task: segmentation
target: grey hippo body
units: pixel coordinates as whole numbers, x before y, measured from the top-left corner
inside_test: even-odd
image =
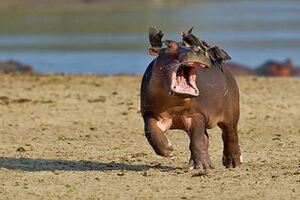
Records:
[[[239,118],[239,92],[237,84],[231,72],[226,68],[222,68],[222,63],[210,63],[209,67],[203,57],[202,53],[195,48],[188,48],[184,47],[179,43],[173,41],[169,41],[166,48],[150,48],[150,52],[157,51],[157,56],[149,65],[142,79],[141,92],[141,110],[145,126],[145,134],[150,144],[158,155],[166,157],[172,157],[173,146],[164,134],[168,129],[177,129],[184,130],[188,135],[190,139],[190,147],[191,155],[189,163],[189,168],[203,168],[205,169],[213,167],[208,152],[209,138],[206,130],[217,125],[222,129],[222,138],[224,143],[223,156],[223,163],[227,168],[238,167],[241,162],[241,155],[237,130],[237,126]],[[197,60],[194,55],[199,55]]]

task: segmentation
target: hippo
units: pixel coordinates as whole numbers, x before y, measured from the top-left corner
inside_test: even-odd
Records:
[[[0,61],[0,72],[9,73],[31,73],[33,72],[32,67],[31,65],[23,64],[19,62],[12,60],[8,60],[10,61]]]
[[[232,73],[236,76],[243,76],[247,75],[258,76],[270,76],[283,77],[296,76],[300,76],[300,68],[294,65],[291,59],[290,60],[289,58],[282,62],[280,62],[273,60],[267,60],[266,62],[259,66],[255,68],[256,67],[250,67],[246,66],[236,63],[231,62],[227,63],[224,63],[224,66],[230,69]]]
[[[297,67],[295,67],[291,59],[286,59],[286,60],[281,63],[282,62],[279,62],[272,60],[267,61],[264,63],[259,67],[255,69],[256,74],[262,76],[294,76],[296,75],[295,70],[296,72]]]
[[[220,127],[222,131],[223,147],[223,155],[222,159],[223,165],[227,168],[232,168],[239,167],[242,161],[237,130],[239,118],[239,90],[235,79],[228,68],[223,68],[223,62],[231,57],[223,50],[215,46],[211,47],[205,42],[200,40],[189,32],[187,35],[183,34],[183,42],[178,42],[170,40],[161,41],[163,33],[152,28],[149,29],[149,38],[151,46],[149,50],[150,55],[156,55],[155,59],[149,64],[143,76],[141,86],[141,111],[144,122],[144,133],[149,143],[157,154],[164,157],[173,157],[173,147],[164,133],[170,129],[177,129],[185,131],[189,137],[190,141],[189,147],[191,154],[188,164],[188,169],[208,169],[213,167],[208,151],[209,141],[209,136],[206,130],[216,126]],[[188,41],[189,37],[191,40],[187,46],[184,41]],[[206,50],[203,50],[202,46],[197,45],[200,42]],[[166,45],[164,49],[162,43]]]
[[[239,63],[231,62],[227,62],[229,63],[224,63],[224,67],[229,68],[233,75],[238,76],[240,76],[257,75],[254,69],[251,68],[240,64]]]

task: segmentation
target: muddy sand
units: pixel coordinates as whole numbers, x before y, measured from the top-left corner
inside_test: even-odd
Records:
[[[240,142],[245,162],[239,169],[225,169],[221,164],[222,144],[219,128],[209,129],[210,141],[210,154],[216,168],[208,171],[198,170],[187,171],[185,168],[189,157],[188,136],[182,131],[169,131],[167,134],[175,147],[175,159],[168,159],[157,156],[148,144],[143,133],[143,124],[139,109],[139,96],[140,76],[53,75],[30,75],[26,76],[1,74],[0,86],[0,199],[152,199],[300,199],[300,80],[291,78],[264,78],[246,77],[238,78],[241,95],[241,117],[239,125]]]

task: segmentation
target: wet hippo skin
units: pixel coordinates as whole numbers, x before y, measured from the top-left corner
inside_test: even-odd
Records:
[[[209,63],[200,51],[193,47],[188,48],[174,41],[167,41],[167,47],[164,48],[152,46],[149,51],[153,56],[156,51],[157,56],[149,65],[142,79],[141,92],[141,110],[144,121],[145,135],[156,154],[166,157],[173,157],[173,146],[164,134],[168,129],[177,129],[184,130],[188,135],[190,139],[190,150],[191,154],[188,166],[191,169],[201,168],[206,169],[213,167],[208,151],[209,141],[207,130],[217,125],[222,129],[222,137],[224,145],[223,152],[223,165],[228,168],[237,167],[241,164],[241,154],[237,130],[237,126],[239,118],[239,92],[237,84],[229,69],[222,67],[222,63],[215,62]]]

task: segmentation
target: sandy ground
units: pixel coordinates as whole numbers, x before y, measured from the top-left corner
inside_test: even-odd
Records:
[[[175,158],[171,160],[157,156],[149,146],[143,134],[143,124],[139,109],[139,94],[140,76],[106,76],[84,75],[78,76],[49,75],[45,76],[37,75],[24,76],[14,75],[0,75],[0,199],[131,199],[294,199],[300,198],[300,80],[289,78],[264,78],[244,77],[238,79],[241,95],[241,117],[239,127],[241,146],[245,161],[240,169],[225,169],[221,164],[222,142],[221,144],[220,129],[216,128],[209,131],[210,139],[210,152],[215,168],[209,171],[195,170],[189,171],[185,170],[189,156],[188,137],[182,131],[171,131],[167,133],[175,147]]]

